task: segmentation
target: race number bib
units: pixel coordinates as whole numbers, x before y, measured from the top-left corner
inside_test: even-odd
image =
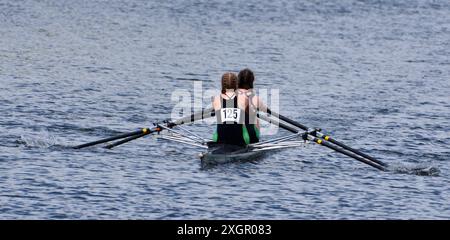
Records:
[[[223,108],[220,110],[221,114],[221,118],[222,122],[228,122],[226,121],[235,122],[239,122],[240,118],[240,113],[241,113],[240,109],[236,108]]]

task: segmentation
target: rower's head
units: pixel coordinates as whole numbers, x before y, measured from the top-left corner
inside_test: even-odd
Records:
[[[254,76],[253,72],[250,69],[246,68],[242,70],[241,70],[238,75],[238,88],[245,89],[251,89],[253,88]]]
[[[236,74],[230,72],[226,72],[228,73],[223,74],[221,84],[222,82],[222,89],[221,91],[224,95],[227,90],[231,90],[235,91],[237,88],[237,78]]]

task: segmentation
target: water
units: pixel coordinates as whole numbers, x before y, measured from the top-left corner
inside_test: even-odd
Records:
[[[2,0],[0,7],[0,219],[378,219],[449,219],[450,179],[449,175],[450,145],[450,4],[446,1],[341,1],[333,3],[318,1],[274,1],[268,4],[257,1],[172,1],[164,3],[147,1],[22,1]],[[174,89],[192,90],[195,82],[201,82],[204,88],[218,88],[220,75],[226,71],[237,71],[245,67],[255,70],[257,88],[280,88],[280,112],[309,126],[323,128],[337,138],[392,165],[401,166],[433,166],[440,169],[439,176],[420,176],[379,171],[328,149],[310,144],[304,148],[273,153],[255,162],[219,166],[203,170],[197,156],[200,150],[155,141],[149,136],[111,150],[99,148],[72,150],[70,146],[149,126],[154,122],[168,118],[175,104],[170,98]],[[209,136],[212,130],[210,126],[193,126],[202,136]]]

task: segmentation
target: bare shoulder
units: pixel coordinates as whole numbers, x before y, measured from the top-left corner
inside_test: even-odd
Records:
[[[240,94],[240,93],[237,95],[238,103],[239,108],[244,109],[245,109],[245,108],[248,104],[248,99],[246,95],[244,94]]]
[[[243,96],[241,95],[246,95],[246,92],[245,91],[241,89],[237,89],[236,91],[237,95]]]
[[[258,104],[261,100],[259,96],[257,95],[253,95],[252,100],[255,105],[257,105],[257,102]]]

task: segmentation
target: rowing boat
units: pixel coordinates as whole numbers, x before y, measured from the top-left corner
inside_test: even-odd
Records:
[[[249,161],[257,159],[263,155],[266,151],[256,151],[250,146],[241,146],[209,142],[208,145],[208,151],[199,155],[203,165],[212,165],[228,163],[233,162],[238,162]]]
[[[161,123],[156,123],[154,128],[142,128],[141,130],[125,133],[115,136],[79,145],[72,147],[75,149],[79,149],[110,142],[117,141],[104,146],[109,149],[128,142],[142,137],[149,134],[153,134],[159,138],[178,143],[186,144],[207,150],[199,156],[203,164],[217,164],[252,160],[261,156],[266,152],[274,150],[304,146],[305,142],[312,142],[328,148],[352,158],[382,171],[390,171],[389,165],[377,159],[347,145],[335,139],[328,135],[321,133],[321,129],[311,129],[296,121],[279,114],[268,109],[266,113],[258,113],[256,117],[270,123],[274,124],[291,133],[291,134],[282,137],[271,139],[261,142],[248,145],[244,147],[214,143],[180,126],[194,121],[211,117],[215,115],[214,109],[210,108],[179,119],[175,121],[164,121]],[[412,174],[423,175],[434,175],[435,172],[439,173],[439,170],[433,167],[430,168],[418,167],[410,169]]]
[[[306,142],[303,140],[298,140],[299,134],[297,133],[282,137],[268,140],[243,146],[234,145],[219,143],[210,141],[181,126],[177,126],[177,130],[166,126],[160,126],[160,128],[166,130],[157,135],[157,138],[188,145],[198,148],[202,148],[206,150],[199,155],[202,163],[202,165],[214,165],[233,162],[239,162],[255,160],[263,156],[266,152],[274,150],[303,146]]]

